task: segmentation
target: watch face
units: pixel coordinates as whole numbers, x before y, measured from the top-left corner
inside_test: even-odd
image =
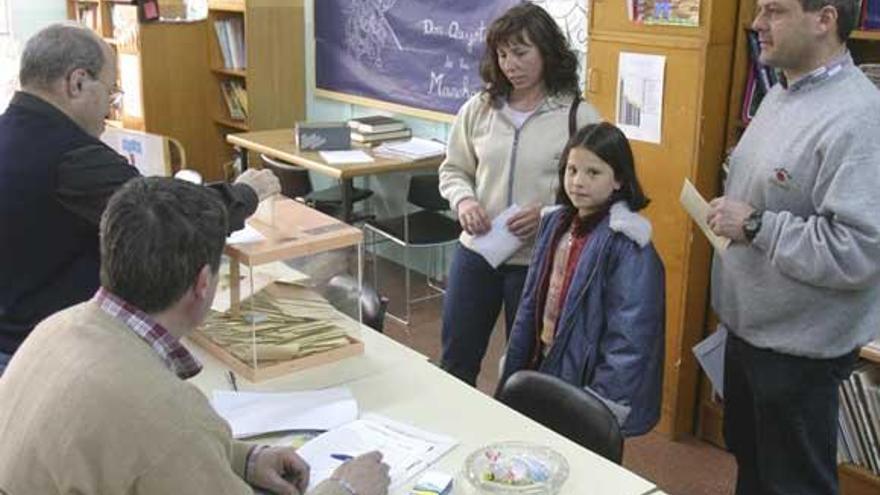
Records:
[[[747,239],[751,241],[755,236],[760,229],[761,225],[761,216],[760,212],[756,212],[747,217],[743,224],[743,230],[745,235]]]

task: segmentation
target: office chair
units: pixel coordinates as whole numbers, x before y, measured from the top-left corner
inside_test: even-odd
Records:
[[[355,299],[359,301],[362,323],[383,334],[385,316],[388,302],[387,298],[379,295],[373,288],[366,284],[362,284],[359,292],[356,278],[344,273],[331,277],[324,289],[324,297],[336,307],[345,312],[345,308],[356,308],[352,303]],[[357,314],[348,314],[353,318],[357,318]]]
[[[623,456],[623,438],[615,416],[595,393],[573,385],[557,377],[531,370],[522,370],[511,375],[498,392],[497,397],[501,402],[571,440],[617,464],[621,464]]]
[[[427,275],[427,285],[434,293],[418,298],[412,298],[409,248],[432,248],[439,247],[441,259],[445,260],[445,246],[456,243],[462,229],[457,221],[444,214],[449,208],[449,203],[439,194],[439,177],[435,174],[411,176],[407,199],[409,204],[421,208],[418,211],[380,220],[370,219],[364,225],[365,230],[370,233],[370,244],[374,247],[373,260],[373,285],[378,288],[378,273],[375,249],[377,235],[404,248],[405,289],[405,316],[394,315],[389,309],[387,316],[407,326],[411,323],[411,304],[442,296],[445,290],[431,282],[431,275]],[[435,266],[433,255],[437,252],[432,250],[431,267]]]
[[[308,170],[304,168],[261,154],[260,156],[266,168],[270,169],[278,178],[281,184],[282,194],[332,216],[340,217],[342,209],[342,198],[341,185],[337,185],[316,191],[313,190]],[[352,204],[368,199],[374,193],[370,189],[354,188],[352,195]]]

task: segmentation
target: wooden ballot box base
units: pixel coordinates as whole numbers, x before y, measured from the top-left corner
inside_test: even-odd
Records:
[[[258,364],[256,368],[242,361],[232,354],[228,350],[212,341],[207,335],[200,330],[196,330],[187,337],[208,352],[238,374],[253,382],[259,382],[285,375],[299,370],[330,363],[343,359],[364,354],[364,343],[351,336],[346,336],[349,344],[329,350],[289,360],[270,363],[263,365]]]

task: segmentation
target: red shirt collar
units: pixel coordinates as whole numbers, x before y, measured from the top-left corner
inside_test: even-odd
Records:
[[[116,296],[102,287],[97,291],[94,300],[102,310],[124,324],[151,347],[159,356],[170,370],[183,380],[196,375],[201,371],[202,365],[179,341],[174,335],[148,315],[136,307]]]

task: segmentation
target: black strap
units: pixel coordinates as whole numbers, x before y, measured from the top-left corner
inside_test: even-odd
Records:
[[[581,100],[581,96],[576,94],[570,108],[569,115],[568,123],[569,131],[569,137],[574,136],[578,129],[577,124],[577,110]]]

